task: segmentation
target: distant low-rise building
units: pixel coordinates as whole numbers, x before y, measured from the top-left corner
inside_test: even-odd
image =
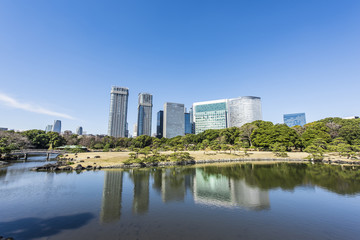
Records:
[[[66,130],[62,133],[64,134],[62,135],[69,136],[73,134],[71,130]]]
[[[358,119],[360,117],[358,116],[352,116],[348,117],[344,117],[343,119]]]
[[[284,114],[283,118],[286,125],[290,127],[297,126],[304,126],[306,123],[305,113],[295,113],[293,114]]]

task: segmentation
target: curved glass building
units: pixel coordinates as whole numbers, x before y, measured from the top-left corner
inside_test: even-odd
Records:
[[[249,123],[258,120],[262,120],[261,99],[260,97],[246,96],[243,97],[231,99],[228,100],[229,118],[229,127],[240,127],[246,123]]]

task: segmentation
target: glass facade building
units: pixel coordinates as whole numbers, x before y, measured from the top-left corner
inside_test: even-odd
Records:
[[[284,114],[283,119],[284,117],[284,122],[287,126],[291,127],[299,125],[300,126],[304,126],[306,123],[305,113],[296,113],[292,114]]]
[[[192,127],[190,119],[191,119],[190,117],[190,113],[184,113],[185,120],[184,118],[185,124],[185,134],[191,134],[192,132]]]
[[[168,102],[164,104],[164,108],[163,129],[163,137],[168,138],[172,138],[178,136],[183,136],[185,132],[185,126],[184,115],[185,111],[184,104],[174,103],[170,103]]]
[[[163,136],[163,111],[159,111],[157,114],[157,130],[156,137],[158,138],[162,138]]]
[[[76,131],[76,134],[79,135],[83,135],[83,128],[80,126],[79,126]]]
[[[109,136],[118,137],[126,137],[127,112],[128,108],[128,100],[129,90],[128,88],[120,87],[113,86],[111,90],[110,108],[109,119],[108,130],[108,134]]]
[[[210,101],[205,102],[193,103],[193,110],[195,126],[195,135],[209,129],[220,129],[227,128],[228,124],[227,123],[228,114],[227,109],[227,100],[226,99],[222,100]]]
[[[261,99],[262,98],[250,96],[241,97],[232,99],[226,99],[211,101],[202,102],[198,102],[193,104],[193,122],[195,130],[195,135],[209,129],[222,129],[230,127],[240,127],[246,123],[249,123],[258,120],[262,120]]]
[[[53,126],[52,131],[55,132],[59,133],[60,135],[61,131],[61,121],[59,120],[55,120]]]
[[[140,93],[139,96],[138,105],[138,109],[137,136],[146,135],[151,136],[152,117],[153,97],[151,94],[145,93]]]
[[[45,129],[45,132],[51,132],[53,128],[53,125],[47,125]]]
[[[249,96],[245,96],[243,97],[231,99],[228,100],[229,118],[229,127],[240,127],[246,123],[250,123],[257,120],[262,120],[261,98],[257,97]]]

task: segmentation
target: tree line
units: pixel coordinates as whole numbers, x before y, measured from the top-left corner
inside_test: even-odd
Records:
[[[54,148],[65,145],[79,145],[84,146],[90,149],[106,151],[118,151],[148,148],[164,151],[168,150],[177,151],[190,150],[190,151],[211,149],[209,150],[223,150],[227,151],[245,149],[249,150],[272,151],[280,155],[290,151],[305,151],[311,153],[314,158],[320,158],[325,151],[337,152],[350,158],[356,156],[360,151],[360,119],[325,118],[302,126],[289,127],[284,124],[273,124],[272,122],[259,120],[242,126],[216,130],[207,130],[199,134],[190,134],[183,136],[178,136],[170,139],[164,138],[160,139],[144,135],[134,138],[118,138],[107,136],[98,136],[89,135],[81,136],[74,134],[69,134],[61,135],[55,132],[47,132],[40,130],[30,130],[22,132],[18,132],[10,131],[0,132],[0,153],[6,153],[12,150],[27,148],[39,148],[41,149]]]

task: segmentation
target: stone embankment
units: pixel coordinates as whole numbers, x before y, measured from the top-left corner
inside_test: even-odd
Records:
[[[135,168],[154,167],[161,167],[181,165],[207,164],[216,163],[222,163],[245,162],[301,162],[307,163],[310,162],[315,162],[327,164],[339,164],[356,165],[360,165],[360,161],[344,160],[323,160],[315,161],[304,159],[277,158],[256,158],[252,159],[248,158],[240,158],[238,159],[211,159],[183,161],[160,162],[150,163],[137,163],[127,164],[121,163],[109,166],[101,166],[101,164],[88,165],[86,166],[79,163],[74,167],[67,165],[65,161],[59,161],[53,164],[47,164],[43,166],[33,168],[32,170],[37,171],[74,171],[91,170],[110,169],[114,169],[118,168],[123,169]],[[83,160],[79,162],[84,162]]]
[[[10,164],[9,163],[4,161],[0,161],[0,167],[3,166]]]

